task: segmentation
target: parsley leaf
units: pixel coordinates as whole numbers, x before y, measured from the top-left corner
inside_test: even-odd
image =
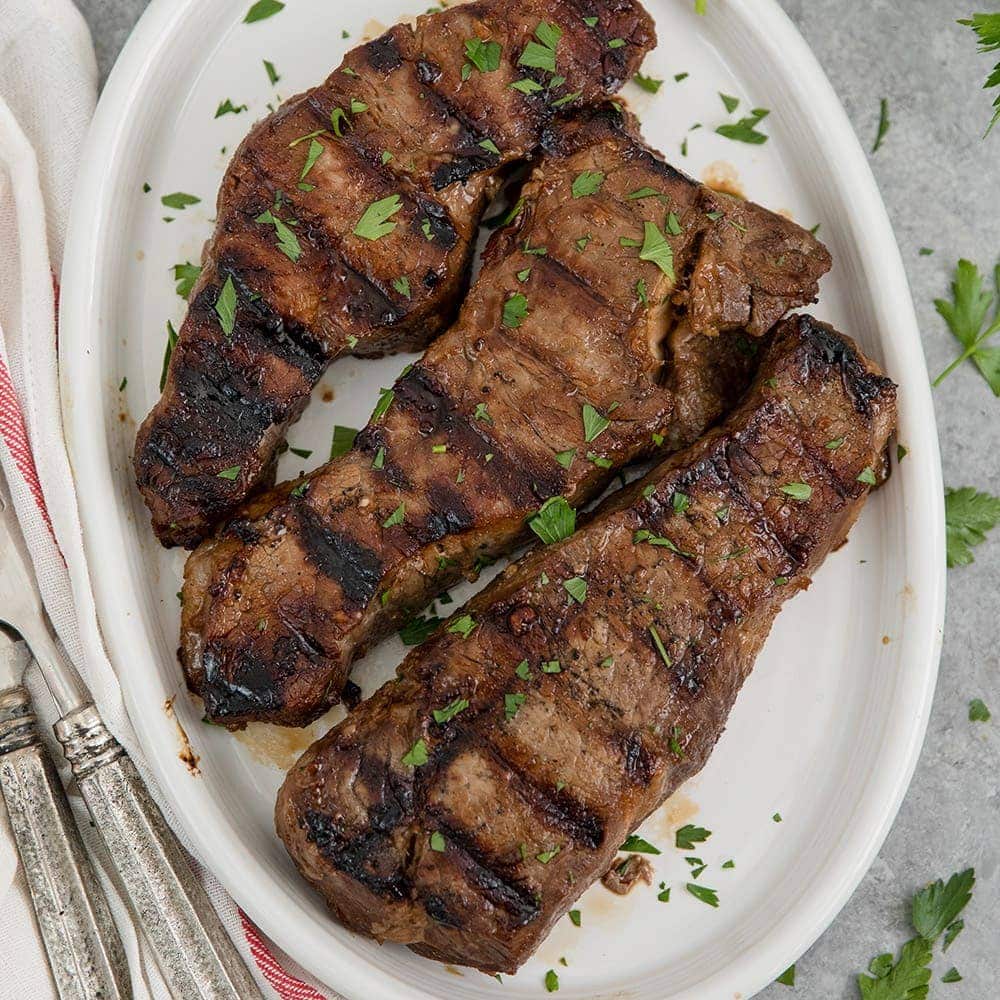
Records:
[[[623,852],[636,853],[645,853],[655,855],[660,855],[662,851],[643,838],[635,834],[630,834],[618,850]]]
[[[478,625],[471,615],[463,614],[453,620],[446,630],[450,633],[461,635],[463,639],[467,639]]]
[[[417,740],[408,752],[401,759],[404,765],[416,767],[426,764],[429,758],[425,741],[422,738]]]
[[[269,209],[255,218],[256,223],[267,225],[273,225],[278,241],[278,249],[294,263],[298,261],[302,254],[302,249],[294,232],[278,217]]]
[[[689,893],[701,901],[715,908],[719,906],[717,891],[707,887],[697,885],[693,883],[686,883],[686,888]]]
[[[576,176],[572,183],[571,190],[574,199],[592,195],[599,191],[605,179],[605,172],[584,170]]]
[[[977,266],[968,260],[962,259],[958,263],[951,287],[952,301],[936,298],[935,306],[953,334],[963,346],[964,350],[931,384],[936,387],[956,368],[971,357],[996,396],[1000,396],[1000,347],[982,347],[988,338],[1000,330],[1000,304],[995,310],[992,320],[987,324],[987,318],[995,296],[984,289],[982,277]],[[994,277],[997,289],[1000,294],[1000,264],[997,264]]]
[[[975,880],[974,869],[969,868],[960,873],[953,874],[946,883],[939,879],[914,895],[912,907],[912,919],[914,928],[928,943],[933,943],[959,915],[971,898]]]
[[[575,531],[576,513],[563,496],[555,496],[548,499],[528,521],[528,526],[544,544],[552,544],[569,537]]]
[[[551,993],[559,990],[559,981],[557,973],[553,969],[549,969],[545,975],[544,982],[547,992]]]
[[[523,293],[515,293],[504,302],[502,314],[502,325],[510,330],[520,327],[522,321],[528,313],[527,299]]]
[[[178,338],[178,334],[170,321],[167,321],[167,338],[161,370],[159,389],[162,394],[166,383],[169,364],[173,350],[176,345]]]
[[[345,454],[352,449],[358,433],[356,428],[338,425],[335,425],[332,436],[330,454],[330,460]]]
[[[573,600],[580,604],[584,603],[587,595],[587,581],[581,577],[574,577],[567,580],[563,583],[564,588]]]
[[[240,474],[242,466],[236,465],[227,468],[217,473],[217,478],[219,478],[230,481],[235,481]]]
[[[951,568],[972,563],[974,559],[971,549],[984,541],[987,532],[994,527],[1000,518],[1000,499],[989,494],[979,492],[970,486],[957,489],[945,488],[945,515],[947,538],[947,566]]]
[[[403,502],[383,521],[382,528],[388,528],[400,525],[404,522],[405,516],[405,502]]]
[[[248,105],[244,104],[238,106],[233,104],[232,100],[227,98],[220,103],[214,116],[216,119],[226,114],[238,114],[248,110]]]
[[[443,709],[436,709],[431,712],[436,723],[441,724],[449,721],[469,707],[469,701],[464,698],[457,698],[450,703]]]
[[[899,960],[893,965],[891,955],[877,956],[868,967],[874,977],[862,974],[858,978],[858,985],[862,1000],[926,1000],[931,974],[929,966],[932,957],[930,944],[921,937],[916,937],[905,944],[901,950]]]
[[[723,103],[727,112],[732,113],[736,110],[740,102],[739,98],[719,92],[719,96]]]
[[[446,842],[443,834],[439,831],[435,831],[430,834],[429,845],[432,851],[439,852],[445,852],[446,848]]]
[[[506,693],[504,696],[504,709],[506,721],[509,721],[513,719],[524,702],[526,696],[522,693]]]
[[[633,81],[640,87],[650,93],[657,93],[663,85],[664,80],[651,77],[638,72],[633,75]]]
[[[802,501],[807,501],[811,498],[813,490],[811,486],[805,483],[793,482],[781,487],[781,492],[795,500]]]
[[[235,319],[237,304],[237,296],[231,274],[226,280],[220,292],[215,305],[215,311],[219,319],[221,328],[227,337],[231,337],[235,327]]]
[[[476,69],[483,73],[492,72],[499,69],[502,49],[499,43],[489,40],[483,40],[478,39],[466,39],[465,44],[465,55]]]
[[[672,281],[676,280],[673,266],[673,251],[665,236],[659,229],[655,223],[647,220],[644,224],[644,237],[639,256],[640,260],[652,262]]]
[[[678,849],[687,850],[693,850],[696,843],[702,843],[708,839],[711,835],[712,831],[696,826],[687,823],[675,832],[675,844]]]
[[[195,196],[182,192],[175,192],[161,197],[161,201],[164,206],[176,210],[183,210],[187,207],[200,203],[201,199]]]
[[[976,698],[970,701],[968,715],[969,721],[978,722],[987,722],[991,719],[991,714],[985,703],[980,698]]]
[[[887,98],[882,98],[880,104],[880,116],[877,134],[874,144],[871,151],[873,154],[878,151],[882,144],[886,135],[890,129],[891,123],[889,116],[889,103]]]
[[[173,276],[176,283],[176,294],[184,299],[189,297],[194,285],[202,272],[202,268],[189,262],[173,265]]]
[[[302,170],[300,174],[300,181],[304,180],[326,148],[315,138],[311,138],[310,144],[305,162]]]
[[[250,8],[244,19],[244,23],[253,23],[270,17],[284,9],[285,4],[279,0],[258,0]]]
[[[539,41],[530,40],[525,47],[518,61],[518,65],[522,65],[543,70],[552,73],[556,70],[555,58],[557,44],[562,34],[562,30],[557,26],[541,21],[535,31],[535,36]]]
[[[391,233],[395,230],[397,223],[386,221],[402,209],[401,199],[398,194],[394,194],[371,203],[366,209],[353,231],[355,235],[373,241]]]
[[[720,125],[715,129],[716,133],[729,139],[746,143],[759,145],[765,143],[769,137],[765,134],[757,130],[756,126],[770,113],[768,109],[757,108],[752,110],[749,116],[744,117],[734,123]]]
[[[995,13],[981,13],[975,14],[969,19],[961,19],[958,23],[972,28],[978,36],[980,53],[987,53],[1000,50],[1000,12]],[[1000,87],[1000,63],[998,63],[984,85],[984,89],[989,89],[993,87]],[[1000,94],[995,99],[993,106],[996,110],[985,133],[984,138],[1000,120]]]
[[[794,986],[795,984],[796,965],[793,963],[790,967],[783,972],[775,981],[778,984],[789,986]]]
[[[405,624],[398,632],[401,641],[408,646],[414,646],[422,644],[436,629],[442,619],[432,615],[425,617],[418,617]]]
[[[582,418],[585,442],[591,443],[610,426],[610,419],[602,415],[591,405],[587,402],[582,409]]]
[[[270,83],[273,85],[277,83],[281,78],[277,72],[274,65],[271,61],[264,59],[263,64]]]

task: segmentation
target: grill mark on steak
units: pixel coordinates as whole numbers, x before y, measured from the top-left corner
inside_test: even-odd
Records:
[[[423,347],[452,320],[466,287],[478,222],[506,167],[535,153],[540,135],[558,109],[509,89],[522,74],[515,61],[541,19],[558,19],[563,32],[556,52],[564,87],[580,106],[599,102],[638,66],[655,39],[651,18],[632,0],[600,0],[587,6],[604,31],[627,41],[615,54],[615,73],[610,75],[574,0],[492,0],[419,17],[415,26],[397,25],[381,38],[352,50],[324,83],[289,101],[254,127],[232,158],[220,191],[215,231],[203,254],[203,271],[171,361],[161,399],[138,431],[134,457],[136,480],[162,543],[192,547],[217,523],[273,480],[277,449],[328,363],[348,350],[362,357]],[[498,71],[461,78],[461,39],[485,35],[505,41]],[[403,200],[394,230],[375,242],[352,231],[365,207],[392,194]],[[215,302],[229,275],[241,283],[233,338],[223,335]],[[255,221],[268,208],[298,235],[301,253],[295,261],[280,249],[274,227]],[[323,153],[312,167],[307,186],[298,186],[308,147],[299,141],[318,130]],[[213,387],[225,383],[233,395],[232,416]],[[280,319],[281,326],[245,319],[264,310]],[[404,296],[391,286],[402,275],[409,277],[411,296]],[[500,152],[498,156],[478,146],[489,135]],[[338,136],[329,115],[337,107],[348,116],[337,118]],[[346,114],[356,97],[368,110]],[[216,406],[202,408],[201,397],[215,394]],[[219,473],[236,467],[238,476],[219,479]],[[248,411],[244,394],[261,403]]]
[[[804,587],[830,551],[844,540],[869,491],[855,476],[882,456],[895,423],[895,386],[846,339],[806,316],[782,322],[765,353],[755,386],[725,424],[603,503],[578,532],[513,564],[460,611],[480,624],[466,639],[443,628],[407,657],[394,678],[308,750],[287,775],[276,805],[277,830],[302,874],[324,894],[339,920],[356,931],[408,944],[421,955],[491,971],[515,972],[585,888],[607,871],[626,836],[675,789],[703,766],[722,731],[733,703],[783,602]],[[369,892],[364,884],[326,866],[299,832],[300,817],[319,802],[333,815],[351,809],[350,836],[363,841],[371,826],[365,808],[343,791],[358,752],[379,757],[386,772],[419,791],[391,831],[396,844],[446,823],[458,843],[472,831],[481,861],[531,893],[539,908],[530,921],[514,928],[465,871],[446,838],[446,853],[408,855],[391,845],[379,845],[368,863],[399,870],[413,885],[404,899],[390,902]],[[564,792],[605,823],[601,837],[565,839],[546,812],[550,796],[537,803],[520,792],[523,780],[546,789],[556,773],[566,781]],[[430,709],[459,690],[468,692],[458,738],[430,724]],[[819,475],[806,453],[822,445],[831,426],[846,434],[843,447],[825,452],[827,475]],[[687,556],[633,541],[635,531],[665,529]],[[502,627],[513,608],[532,607],[538,619],[529,631],[516,636]],[[583,605],[567,601],[561,585],[570,572],[585,574],[589,589]],[[805,475],[814,489],[807,502],[786,498],[780,487]],[[429,761],[418,768],[402,764],[402,757],[418,736],[425,741]],[[599,692],[609,709],[580,704],[573,678]],[[562,655],[562,674],[541,674],[536,667],[546,648]],[[426,899],[446,899],[450,924],[444,928],[426,908]],[[648,638],[651,621],[674,657],[668,666]],[[514,717],[505,718],[505,693],[526,694]],[[514,674],[514,664],[523,653],[533,665],[528,680]],[[678,490],[689,498],[686,509],[666,515]],[[616,734],[617,750],[593,735],[611,727]],[[731,513],[721,521],[715,512],[728,502]],[[519,746],[527,763],[507,750]],[[802,544],[790,555],[790,539]]]
[[[365,607],[376,594],[383,577],[383,565],[376,551],[358,542],[347,534],[330,530],[319,518],[315,511],[304,505],[299,505],[295,510],[306,556],[324,575],[339,584],[345,600],[352,607]]]
[[[722,295],[713,314],[709,284],[722,281],[721,291],[744,304],[756,277],[742,268],[744,237],[791,249],[786,306],[811,299],[830,259],[823,247],[798,227],[750,203],[716,199],[735,226],[704,216],[705,190],[679,172],[646,169],[654,160],[635,134],[633,119],[601,110],[567,118],[556,154],[539,164],[524,190],[525,205],[512,224],[495,232],[457,324],[396,381],[389,407],[358,436],[354,450],[309,475],[306,496],[290,495],[287,485],[253,502],[240,516],[251,516],[257,540],[246,546],[222,532],[188,560],[183,613],[182,656],[190,688],[199,693],[206,679],[198,659],[208,643],[232,645],[231,674],[237,673],[241,636],[251,633],[257,657],[268,658],[281,629],[255,630],[275,605],[294,602],[303,624],[324,651],[319,663],[308,663],[309,683],[298,684],[295,672],[276,666],[274,683],[296,689],[266,721],[305,725],[334,702],[355,657],[462,576],[476,574],[484,560],[511,550],[527,537],[526,522],[546,499],[561,494],[576,508],[600,493],[619,467],[654,453],[654,436],[664,435],[666,448],[687,442],[716,421],[745,387],[758,361],[752,350],[741,351],[725,316],[746,314]],[[295,508],[308,505],[328,528],[375,552],[384,570],[378,596],[361,609],[344,600],[337,586],[313,573],[296,529]],[[663,222],[661,201],[627,198],[650,181],[660,184],[682,222],[673,252],[676,273],[691,272],[691,284],[681,285],[620,240],[643,232],[645,221]],[[571,184],[582,169],[599,169],[606,175],[600,192],[574,199]],[[703,332],[673,314],[671,302],[699,295]],[[582,416],[584,403],[609,416],[608,428],[588,442]],[[504,304],[512,294],[524,294],[528,310],[516,325],[504,325]],[[661,373],[664,336],[678,361],[665,379]],[[687,269],[690,254],[709,252],[712,265]],[[248,713],[214,720],[235,727],[256,716]],[[585,253],[574,246],[578,231],[593,233]],[[647,306],[636,295],[638,278],[647,283]],[[383,525],[395,510],[402,510],[403,524]],[[547,247],[546,257],[525,254],[524,247]],[[382,469],[371,468],[380,453]]]

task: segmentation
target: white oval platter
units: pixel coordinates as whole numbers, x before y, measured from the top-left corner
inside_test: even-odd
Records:
[[[898,809],[919,753],[936,677],[944,604],[943,511],[937,439],[918,331],[898,249],[869,167],[836,96],[806,45],[774,0],[708,0],[708,16],[695,16],[692,0],[648,0],[661,39],[644,72],[667,81],[655,96],[630,84],[623,93],[653,144],[694,177],[734,171],[746,195],[819,230],[836,261],[815,312],[855,337],[900,384],[900,441],[911,450],[886,487],[871,499],[847,546],[829,558],[810,589],[783,611],[707,768],[641,829],[660,848],[654,885],[619,899],[597,885],[581,897],[582,927],[563,920],[519,974],[503,981],[422,960],[400,946],[378,946],[339,927],[296,873],[272,830],[272,806],[284,767],[306,740],[256,729],[240,739],[200,722],[201,706],[185,694],[176,656],[181,555],[158,547],[132,481],[130,457],[136,425],[156,400],[167,319],[179,327],[185,306],[172,287],[170,265],[199,259],[227,155],[268,106],[321,80],[352,45],[407,13],[406,0],[289,0],[279,15],[253,24],[242,23],[251,0],[153,0],[122,55],[101,100],[80,177],[64,273],[61,351],[66,418],[102,627],[136,728],[162,789],[200,856],[262,930],[313,974],[352,1000],[515,998],[544,996],[544,972],[558,969],[561,997],[710,1000],[752,996],[798,957],[832,920],[871,863]],[[382,384],[387,386],[409,358],[399,356],[378,361],[343,360],[328,372],[290,442],[313,458],[282,457],[282,479],[323,460],[334,423],[361,427]],[[713,132],[729,116],[718,92],[741,98],[740,109],[769,108],[764,145],[743,145]],[[405,651],[395,638],[374,652],[355,672],[367,695],[391,673]],[[692,852],[710,865],[699,881],[718,890],[720,907],[713,910],[684,891]],[[169,698],[202,763],[196,777],[179,761],[177,726],[162,708]],[[674,849],[673,830],[688,821],[714,831],[695,852]],[[163,207],[162,195],[189,191],[202,201],[180,213]],[[248,111],[214,117],[225,98]],[[656,901],[660,880],[673,888],[669,904]],[[272,86],[262,62],[271,61],[282,79]]]

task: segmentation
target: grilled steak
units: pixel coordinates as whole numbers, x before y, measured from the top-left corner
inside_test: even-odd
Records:
[[[376,938],[406,943],[423,956],[489,971],[515,971],[584,889],[606,872],[627,834],[707,760],[781,604],[805,586],[828,552],[844,541],[882,467],[895,416],[895,388],[848,339],[803,315],[781,323],[745,402],[721,427],[605,502],[577,533],[512,565],[405,661],[393,679],[308,750],[289,773],[277,799],[276,826],[299,870],[324,896],[342,924]]]
[[[251,493],[273,481],[275,451],[330,361],[342,353],[370,355],[421,347],[451,322],[463,292],[480,215],[497,187],[500,167],[534,153],[543,127],[559,109],[593,102],[619,89],[656,41],[651,19],[635,0],[481,0],[395,26],[373,42],[357,47],[322,85],[292,99],[253,129],[233,158],[219,193],[216,231],[204,254],[204,268],[174,350],[163,396],[139,431],[134,455],[138,485],[152,513],[153,527],[163,544],[192,546]]]
[[[259,499],[189,559],[183,594],[182,657],[191,689],[203,697],[209,718],[234,727],[254,719],[304,726],[339,698],[353,660],[448,586],[525,539],[525,519],[549,498],[562,494],[576,507],[603,491],[616,469],[665,445],[688,444],[740,396],[752,373],[754,344],[741,334],[707,337],[731,326],[761,334],[790,307],[811,300],[830,257],[804,230],[758,206],[714,193],[665,164],[636,137],[635,123],[611,107],[558,123],[544,136],[546,155],[525,187],[518,223],[493,235],[482,270],[457,322],[385,395],[352,450],[296,485],[289,484]],[[660,264],[641,257],[656,238],[661,241]]]

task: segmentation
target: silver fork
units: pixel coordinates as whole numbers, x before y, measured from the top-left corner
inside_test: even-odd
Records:
[[[61,714],[54,728],[92,817],[172,994],[179,1000],[264,1000],[200,884],[196,881],[179,844],[125,750],[108,731],[78,674],[63,652],[48,621],[14,513],[0,488],[0,620],[22,636],[39,666]],[[86,997],[127,997],[127,992],[90,992]],[[45,854],[44,843],[38,843],[38,854]]]

